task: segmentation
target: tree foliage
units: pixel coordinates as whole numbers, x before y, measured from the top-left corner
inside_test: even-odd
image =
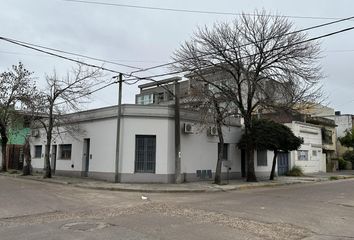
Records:
[[[259,150],[271,150],[274,154],[271,173],[270,180],[274,179],[275,166],[276,162],[276,158],[279,151],[287,152],[291,151],[296,150],[300,147],[303,142],[302,138],[296,137],[291,130],[291,129],[284,125],[270,120],[262,119],[252,120],[252,128],[250,133],[246,135],[245,133],[238,144],[239,148],[245,149],[247,146],[247,144],[252,144],[252,148]]]
[[[318,63],[319,53],[319,43],[312,41],[307,41],[307,35],[300,31],[294,31],[293,24],[284,17],[278,16],[272,16],[263,11],[250,15],[244,14],[232,23],[217,23],[212,28],[206,27],[198,29],[190,41],[185,42],[174,54],[175,65],[174,69],[191,73],[191,81],[202,82],[201,86],[208,85],[218,90],[220,95],[232,102],[237,112],[244,120],[246,133],[251,131],[252,125],[252,114],[263,110],[272,111],[279,109],[290,109],[300,105],[305,102],[316,102],[322,95],[321,89],[318,84],[321,77],[321,69]],[[246,151],[247,161],[247,181],[256,181],[254,167],[253,150],[248,147]]]
[[[21,110],[26,110],[31,103],[33,99],[37,96],[37,91],[33,77],[32,78],[33,73],[26,69],[23,64],[19,61],[18,65],[13,65],[11,69],[0,73],[0,131],[2,150],[2,170],[5,171],[7,170],[6,161],[6,147],[8,140],[8,132],[10,127],[15,127],[15,123],[21,114]]]
[[[345,134],[345,136],[341,137],[338,138],[339,142],[340,140],[341,145],[342,145],[349,148],[349,147],[354,148],[354,129],[350,130],[347,130]]]

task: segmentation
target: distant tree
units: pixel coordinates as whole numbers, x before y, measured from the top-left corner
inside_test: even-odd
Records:
[[[321,78],[321,68],[318,62],[320,50],[318,41],[310,41],[306,33],[295,30],[293,24],[285,17],[271,15],[265,11],[257,12],[253,15],[244,14],[232,23],[223,22],[215,24],[212,28],[207,27],[199,28],[190,41],[186,41],[175,53],[173,57],[176,62],[173,68],[178,71],[190,73],[195,81],[210,85],[219,90],[220,94],[233,103],[239,114],[244,120],[246,134],[252,131],[252,116],[255,112],[263,110],[272,111],[282,108],[291,109],[306,102],[317,102],[322,93],[318,84]],[[255,174],[252,144],[246,146],[247,174],[247,181],[258,181]]]
[[[345,136],[341,137],[338,138],[338,139],[341,144],[342,145],[349,148],[354,148],[354,129],[350,130],[348,130],[345,132]]]
[[[252,147],[258,150],[270,150],[274,153],[271,172],[270,176],[270,180],[274,179],[276,161],[278,153],[281,151],[287,152],[291,151],[296,150],[300,147],[303,142],[302,138],[295,136],[291,130],[291,129],[284,125],[270,120],[260,119],[252,120],[253,126],[251,131],[248,135],[244,134],[241,139],[238,145],[241,148],[245,148],[247,144],[252,143]]]
[[[0,130],[2,153],[2,171],[7,171],[6,154],[6,148],[9,137],[8,135],[10,127],[16,125],[15,123],[21,114],[20,111],[26,109],[27,106],[31,104],[32,100],[35,98],[37,90],[34,81],[32,77],[33,73],[27,70],[21,62],[19,62],[18,65],[13,65],[11,69],[0,73]]]
[[[52,178],[52,173],[50,163],[50,153],[53,136],[53,129],[60,126],[69,125],[61,115],[73,110],[77,111],[88,98],[92,87],[100,82],[101,72],[99,69],[93,69],[78,63],[77,67],[72,69],[72,71],[62,78],[57,75],[55,71],[50,75],[46,75],[46,89],[42,91],[36,102],[33,106],[37,117],[35,117],[36,120],[45,131],[46,139],[44,158],[44,178]]]

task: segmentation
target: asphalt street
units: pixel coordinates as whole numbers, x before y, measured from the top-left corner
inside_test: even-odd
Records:
[[[226,192],[206,193],[142,193],[104,191],[78,188],[70,186],[24,180],[0,176],[0,240],[25,239],[31,240],[46,239],[162,239],[286,239],[354,239],[354,180],[341,180],[308,184],[293,185],[278,187]],[[142,195],[149,199],[143,200]]]

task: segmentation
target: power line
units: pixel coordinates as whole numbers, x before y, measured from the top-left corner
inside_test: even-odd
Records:
[[[9,38],[6,38],[6,39],[19,43],[26,45],[44,49],[56,52],[67,54],[69,55],[81,57],[93,60],[99,61],[116,65],[130,68],[135,69],[142,69],[134,66],[119,63],[108,60],[100,59],[101,58],[91,57],[86,55],[75,53],[57,49],[44,46],[36,44],[26,42]]]
[[[114,82],[109,83],[103,86],[93,90],[87,93],[81,95],[77,97],[70,99],[71,101],[76,100],[83,97],[87,96],[99,91],[104,89],[114,84],[118,83],[118,81],[114,81]],[[65,103],[68,101],[63,101],[61,102],[53,104],[55,105],[60,105]]]
[[[299,42],[289,45],[279,47],[271,50],[272,51],[280,50],[286,47],[289,47],[301,44],[308,42],[317,40],[331,36],[341,33],[349,31],[354,29],[354,27],[351,27],[347,28],[332,32],[326,34],[320,35],[316,37],[310,38],[303,41]],[[156,77],[166,76],[171,75],[182,73],[189,71],[198,70],[196,69],[187,69],[189,70],[176,71],[162,74],[152,75],[144,77],[139,77],[131,74],[129,75],[134,77],[130,79],[126,79],[125,81],[131,81],[139,79],[140,80],[151,80],[151,78]],[[244,58],[258,55],[258,53],[254,54],[253,55],[240,57],[240,59]],[[266,51],[262,53],[265,53],[270,51]],[[209,66],[204,66],[207,67]]]
[[[150,10],[167,11],[177,12],[192,13],[204,14],[223,15],[228,15],[239,16],[243,15],[254,16],[259,16],[262,14],[251,14],[247,13],[245,14],[241,13],[229,12],[209,11],[184,9],[170,8],[156,7],[148,6],[134,5],[124,4],[112,3],[96,1],[76,0],[64,0],[62,1],[71,2],[89,4],[90,4],[119,7],[129,8],[144,9]],[[341,19],[337,17],[329,17],[307,16],[285,15],[281,17],[284,17],[298,19],[314,19],[319,20],[317,19],[326,20],[330,20]],[[271,14],[267,14],[264,16],[275,17],[279,17],[280,15]]]
[[[73,62],[74,62],[91,67],[114,73],[118,74],[122,73],[108,68],[102,67],[104,66],[99,66],[92,64],[86,63],[82,61],[71,58],[54,53],[50,52],[25,44],[19,42],[15,40],[9,39],[5,37],[1,37],[0,35],[0,40],[1,40],[21,46],[27,48],[43,53],[60,58]]]
[[[323,27],[339,23],[339,22],[348,21],[354,19],[354,16],[350,16],[352,17],[344,18],[343,18],[339,20],[332,21],[327,23],[316,25],[298,30],[285,34],[285,36],[298,33],[300,32],[307,31]],[[187,59],[178,61],[174,61],[150,67],[135,71],[130,72],[132,73],[144,72],[146,71],[154,69],[168,66],[188,60],[189,60],[193,59],[191,58]],[[263,40],[257,41],[259,42],[273,39],[280,36],[274,36],[276,37],[271,37]],[[215,53],[207,53],[199,56],[200,57],[206,56],[214,54]],[[255,43],[247,43],[249,44],[244,44],[238,47],[244,47]],[[231,48],[229,48],[224,49],[227,50]]]

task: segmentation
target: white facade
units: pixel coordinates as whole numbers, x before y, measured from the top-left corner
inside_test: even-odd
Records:
[[[291,129],[296,136],[303,138],[304,142],[301,146],[299,150],[290,152],[290,167],[299,166],[303,169],[304,173],[326,172],[326,160],[324,155],[322,151],[322,141],[321,128],[318,126],[306,123],[293,121],[292,123],[284,124]]]
[[[121,182],[173,182],[175,167],[174,120],[174,113],[173,108],[162,106],[123,105],[122,110],[119,167],[119,175]],[[56,174],[83,176],[87,173],[88,177],[110,180],[114,180],[116,145],[117,107],[107,107],[68,115],[74,125],[80,129],[73,135],[64,128],[60,128],[61,135],[55,134],[52,143],[52,157],[56,147]],[[209,179],[208,174],[201,178],[200,173],[214,173],[216,166],[218,147],[218,137],[207,134],[207,128],[201,129],[196,128],[192,133],[184,133],[183,129],[184,123],[195,124],[197,119],[197,114],[181,111],[181,171],[186,181],[198,180],[202,178]],[[137,140],[139,136],[152,136],[155,142],[155,165],[153,172],[142,172],[136,171]],[[232,126],[223,128],[225,141],[228,145],[227,150],[228,159],[231,163],[231,176],[240,177],[240,152],[236,146],[242,133],[240,125],[236,122]],[[32,163],[35,170],[43,169],[44,158],[45,136],[42,129],[40,136],[31,139]],[[61,150],[71,145],[70,157]],[[89,151],[88,156],[85,150],[89,141]],[[54,159],[50,159],[53,167]],[[38,153],[42,147],[42,154]],[[227,168],[223,167],[223,173]],[[85,167],[87,162],[89,166]]]

